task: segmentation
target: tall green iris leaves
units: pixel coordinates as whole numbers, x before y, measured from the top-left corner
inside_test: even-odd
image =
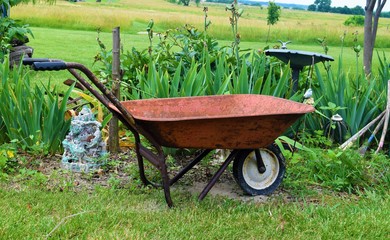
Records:
[[[369,80],[363,76],[353,76],[344,71],[340,60],[336,75],[329,71],[324,77],[321,73],[317,65],[315,67],[316,77],[317,75],[318,86],[313,87],[314,97],[317,106],[327,106],[329,102],[341,107],[337,112],[343,119],[347,125],[350,134],[352,135],[359,131],[363,127],[379,113],[378,105],[378,101],[371,97],[375,94],[374,88],[377,83],[377,79],[371,79]],[[320,120],[313,121],[312,117],[307,124],[311,125],[310,129],[321,129],[321,125],[326,124],[327,119],[323,118]],[[330,110],[324,110],[323,114],[330,118],[332,114]]]
[[[2,80],[0,94],[0,118],[3,125],[1,133],[3,136],[3,142],[6,138],[20,147],[27,150],[42,150],[48,153],[54,153],[58,151],[70,125],[70,121],[65,121],[66,103],[73,88],[72,86],[60,100],[58,95],[59,91],[55,88],[51,90],[50,83],[41,88],[36,85],[32,86],[28,73],[26,73],[22,67],[11,69],[10,71],[7,60],[4,64],[0,65],[0,69]]]
[[[231,61],[227,53],[223,53],[212,59],[205,51],[201,61],[192,60],[191,65],[187,68],[180,62],[173,73],[171,73],[158,67],[155,61],[151,60],[147,68],[137,71],[137,76],[138,84],[132,86],[132,94],[131,98],[135,99],[146,98],[161,98],[208,95],[235,94],[263,94],[290,98],[290,91],[291,71],[288,65],[278,69],[278,74],[274,73],[273,68],[281,65],[274,63],[270,65],[265,55],[254,52],[250,54],[246,54],[241,57],[242,66],[238,69]]]

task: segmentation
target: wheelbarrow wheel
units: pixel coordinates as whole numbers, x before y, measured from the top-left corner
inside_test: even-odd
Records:
[[[256,158],[255,150],[245,150],[238,154],[233,163],[233,175],[238,184],[246,194],[253,195],[271,195],[282,182],[286,169],[285,160],[279,149],[273,145],[268,146],[270,147],[258,149],[265,167],[265,171],[260,174]]]

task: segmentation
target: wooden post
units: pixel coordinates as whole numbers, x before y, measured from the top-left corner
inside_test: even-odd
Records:
[[[121,79],[120,68],[120,29],[121,28],[117,27],[112,30],[113,38],[113,48],[112,53],[113,57],[112,64],[112,80],[113,78],[112,87],[112,91],[115,96],[120,100],[120,83]],[[109,134],[108,145],[110,153],[117,153],[120,151],[119,144],[119,136],[118,119],[114,116],[109,123]]]

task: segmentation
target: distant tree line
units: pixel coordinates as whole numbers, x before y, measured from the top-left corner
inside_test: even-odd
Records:
[[[308,6],[308,11],[328,12],[333,13],[345,14],[352,15],[364,15],[365,13],[364,9],[360,6],[357,6],[353,8],[349,8],[346,6],[342,7],[338,7],[320,8],[316,8],[318,7],[314,4]]]
[[[351,15],[363,16],[365,15],[365,11],[363,7],[359,6],[354,7],[350,8],[346,6],[342,7],[332,7],[331,4],[331,0],[315,0],[313,4],[309,5],[307,9],[309,11],[326,12]],[[228,3],[228,4],[233,2],[233,0],[206,0],[206,2],[223,3]],[[241,3],[255,5],[259,4],[256,2],[244,0],[238,1]],[[381,12],[380,16],[386,18],[390,18],[390,12]]]
[[[347,6],[341,7],[332,7],[331,4],[331,0],[315,0],[313,4],[309,5],[307,10],[309,11],[326,12],[343,14],[354,15],[360,15],[364,16],[365,15],[365,11],[361,6],[357,6],[353,8],[348,8]],[[390,18],[390,12],[381,12],[380,16],[386,18]]]
[[[331,7],[331,0],[315,0],[313,4],[309,5],[307,10],[310,11],[327,12],[343,14],[358,15],[364,15],[365,13],[364,9],[360,6],[357,6],[353,8],[348,8],[347,6],[341,7]]]
[[[180,4],[185,6],[189,6],[191,0],[166,0],[167,2]],[[200,5],[200,1],[202,0],[193,0],[198,7]]]
[[[231,3],[234,1],[230,0],[206,0],[206,2],[210,2],[221,3]]]

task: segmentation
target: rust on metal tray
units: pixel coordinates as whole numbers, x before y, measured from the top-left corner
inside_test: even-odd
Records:
[[[244,149],[264,147],[269,145],[300,117],[306,113],[314,111],[313,107],[308,105],[270,96],[245,94],[229,95],[157,99],[125,101],[120,103],[132,114],[138,124],[151,133],[162,146],[181,148],[196,148],[213,149],[217,148],[232,149]]]

